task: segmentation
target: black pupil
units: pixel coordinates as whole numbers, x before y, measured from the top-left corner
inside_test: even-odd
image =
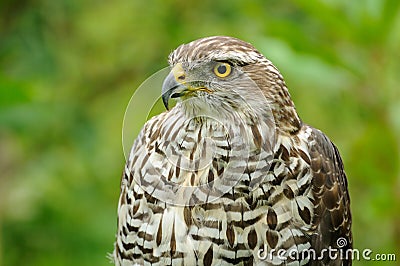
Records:
[[[217,69],[218,73],[223,74],[225,74],[227,70],[226,66],[224,65],[219,65]]]

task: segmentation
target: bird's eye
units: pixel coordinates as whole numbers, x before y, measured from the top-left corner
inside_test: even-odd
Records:
[[[228,76],[231,72],[231,65],[227,64],[229,63],[221,62],[223,63],[218,63],[214,68],[214,72],[217,77],[224,78]]]

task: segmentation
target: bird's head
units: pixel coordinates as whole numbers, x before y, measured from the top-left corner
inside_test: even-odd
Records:
[[[168,110],[170,98],[176,98],[182,107],[188,115],[201,115],[218,114],[222,116],[237,113],[248,115],[256,114],[260,116],[272,113],[275,120],[286,119],[285,126],[290,131],[295,131],[301,125],[282,76],[273,64],[250,44],[236,38],[224,36],[215,36],[200,39],[180,46],[169,55],[169,63],[172,69],[164,81],[162,91],[163,103]]]

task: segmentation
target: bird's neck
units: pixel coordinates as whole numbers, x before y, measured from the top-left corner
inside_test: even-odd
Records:
[[[301,129],[302,125],[302,122],[297,113],[295,107],[292,102],[292,104],[291,105],[279,106],[278,104],[278,108],[274,108],[272,112],[273,112],[274,120],[277,128],[280,133],[285,135],[289,134],[293,134],[297,132]]]

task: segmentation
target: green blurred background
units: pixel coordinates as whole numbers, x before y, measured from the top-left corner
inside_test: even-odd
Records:
[[[400,186],[399,159],[400,141],[400,1],[293,0],[289,1],[223,1],[203,0],[196,3],[185,1],[78,1],[28,0],[22,1],[2,0],[0,7],[0,265],[110,265],[106,256],[113,248],[120,177],[124,163],[121,141],[122,123],[125,109],[135,89],[149,76],[167,65],[166,57],[179,44],[209,35],[231,35],[252,43],[277,66],[285,77],[299,113],[304,121],[324,131],[338,146],[344,159],[352,202],[354,241],[356,249],[370,248],[376,253],[395,253],[400,261]],[[369,265],[396,264],[370,262]],[[136,112],[148,112],[139,106]],[[364,260],[354,265],[368,265]]]

